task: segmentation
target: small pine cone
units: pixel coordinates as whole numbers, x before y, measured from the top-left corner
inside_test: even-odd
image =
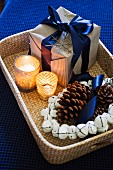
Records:
[[[101,85],[97,92],[97,104],[93,117],[90,119],[93,120],[99,115],[103,114],[103,112],[108,112],[108,110],[109,104],[113,103],[113,87],[109,86],[111,85],[105,84],[103,85]]]
[[[106,105],[105,107],[102,105],[97,105],[95,110],[94,114],[91,119],[93,121],[98,115],[102,115],[104,112],[108,112],[107,111]]]
[[[97,93],[97,102],[103,105],[104,105],[104,104],[109,106],[110,103],[113,103],[113,87],[109,86],[111,85],[105,84],[101,86],[100,87],[100,88],[98,92]]]
[[[65,123],[69,125],[75,125],[79,114],[80,112],[84,107],[89,100],[91,92],[89,88],[90,87],[84,86],[86,85],[81,84],[77,81],[76,80],[73,84],[69,84],[67,88],[67,91],[63,92],[63,96],[60,98],[59,103],[61,106],[57,108],[57,119],[60,124],[64,124]]]

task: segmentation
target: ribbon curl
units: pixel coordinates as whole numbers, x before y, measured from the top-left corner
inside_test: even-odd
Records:
[[[97,97],[95,93],[94,92],[96,88],[101,86],[104,76],[102,73],[101,75],[99,75],[94,78],[93,77],[92,86],[91,97],[90,101],[86,104],[85,108],[80,112],[77,120],[77,123],[86,123],[89,119],[90,121],[90,119],[94,114],[95,109],[97,101]]]

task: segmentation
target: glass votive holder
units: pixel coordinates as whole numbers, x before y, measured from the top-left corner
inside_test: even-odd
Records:
[[[55,93],[57,85],[58,79],[56,75],[57,74],[55,74],[52,72],[46,71],[42,71],[44,72],[41,72],[37,75],[36,80],[36,82],[37,90],[40,96],[43,100],[46,100]]]
[[[28,55],[22,55],[17,58],[16,59],[14,65],[15,81],[20,91],[27,92],[33,91],[35,89],[36,85],[36,77],[40,70],[40,63],[38,59],[32,56]]]

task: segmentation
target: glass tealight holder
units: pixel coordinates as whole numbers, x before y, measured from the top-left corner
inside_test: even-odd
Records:
[[[46,71],[42,71],[44,72],[41,72],[37,75],[36,80],[36,82],[37,90],[40,96],[43,100],[46,100],[55,93],[58,81],[58,79],[56,75],[57,74],[55,74],[52,72]]]
[[[40,61],[36,58],[30,55],[23,55],[16,58],[14,65],[15,81],[20,91],[27,92],[33,91],[35,89],[36,85],[36,77],[38,74],[40,70]]]

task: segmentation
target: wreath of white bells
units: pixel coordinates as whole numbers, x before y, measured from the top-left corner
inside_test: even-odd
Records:
[[[110,123],[111,124],[113,125],[113,103],[109,105],[108,112],[109,113],[103,113],[102,115],[98,115],[95,119],[94,121],[89,121],[85,124],[79,124],[76,126],[72,125],[70,126],[66,124],[61,125],[57,122],[56,117],[57,119],[56,108],[57,107],[61,105],[58,102],[64,91],[66,91],[66,89],[63,90],[63,91],[58,94],[58,96],[53,96],[48,99],[48,108],[43,109],[41,110],[41,114],[44,118],[44,122],[42,123],[42,127],[44,131],[44,132],[49,133],[47,132],[52,132],[52,135],[61,139],[66,139],[67,137],[70,139],[76,139],[77,137],[82,138],[84,138],[89,135],[87,134],[92,134],[94,135],[98,133],[102,133],[107,131],[109,127]],[[91,81],[88,82],[88,83],[84,81],[85,82],[81,82],[81,83],[86,85],[91,86]],[[105,79],[103,83],[104,83],[105,85],[106,81],[108,82],[108,80]]]

